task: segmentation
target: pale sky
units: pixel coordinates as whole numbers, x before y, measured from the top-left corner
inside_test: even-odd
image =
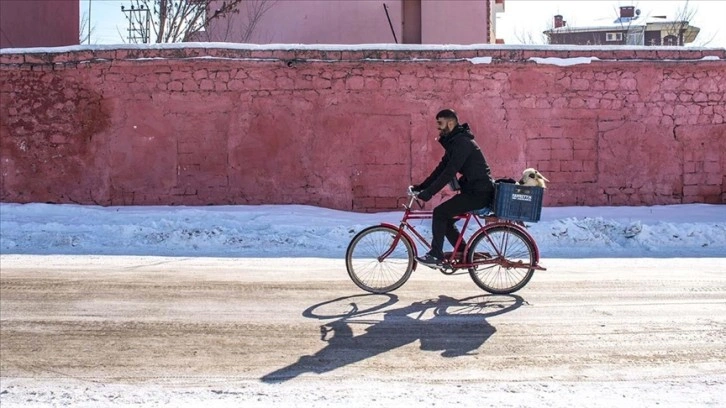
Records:
[[[504,39],[506,44],[543,44],[544,40],[541,33],[552,25],[552,19],[555,14],[561,14],[570,26],[582,25],[592,20],[605,17],[616,17],[619,5],[634,6],[642,11],[642,16],[655,15],[665,15],[672,18],[687,2],[689,9],[695,13],[691,23],[701,29],[694,45],[699,46],[726,48],[726,1],[712,0],[644,0],[637,1],[630,0],[505,0],[505,13],[500,14],[497,23],[497,37]],[[127,25],[124,15],[119,8],[122,4],[128,6],[132,3],[129,0],[81,0],[80,5],[81,19],[89,10],[89,1],[91,6],[91,44],[103,44],[124,43]]]

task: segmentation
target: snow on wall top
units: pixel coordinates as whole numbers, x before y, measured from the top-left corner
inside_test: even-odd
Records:
[[[59,47],[5,48],[0,49],[0,54],[55,53],[60,53],[84,51],[125,50],[158,50],[191,48],[200,49],[269,50],[285,51],[302,50],[343,51],[363,51],[376,50],[399,51],[460,51],[483,50],[526,50],[559,51],[635,51],[654,50],[653,46],[628,46],[606,45],[590,46],[568,45],[529,45],[475,44],[468,45],[450,44],[308,44],[251,44],[220,42],[189,42],[188,43],[132,44],[79,45]],[[673,46],[659,46],[656,50],[669,51],[726,51],[726,48],[691,47]]]
[[[303,61],[404,61],[415,62],[438,61],[468,61],[474,64],[486,64],[512,61],[565,66],[596,62],[629,61],[656,61],[660,62],[689,61],[704,61],[721,63],[726,60],[726,48],[714,48],[663,46],[621,46],[533,45],[503,45],[481,44],[468,45],[446,44],[359,44],[351,45],[329,44],[267,44],[211,43],[197,43],[91,45],[81,45],[61,47],[21,48],[0,48],[0,65],[16,65],[72,64],[118,60],[140,61],[154,59],[194,59],[198,58],[250,60]]]

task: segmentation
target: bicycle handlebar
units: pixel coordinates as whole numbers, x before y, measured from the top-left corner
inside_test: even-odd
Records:
[[[410,199],[406,208],[412,208],[414,202],[418,200],[418,196],[419,192],[413,190],[413,186],[409,185],[407,190],[407,194],[410,198]],[[420,203],[420,207],[422,208],[423,207]]]

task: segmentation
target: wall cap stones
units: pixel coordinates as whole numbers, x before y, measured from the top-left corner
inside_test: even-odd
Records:
[[[43,48],[0,48],[0,65],[53,65],[58,66],[81,63],[103,63],[122,60],[135,61],[166,59],[218,59],[282,61],[291,65],[302,62],[348,62],[352,61],[381,62],[425,62],[435,60],[468,61],[476,63],[530,62],[548,58],[571,59],[590,58],[592,63],[618,61],[638,62],[643,61],[726,63],[726,48],[605,46],[489,45],[485,44],[465,45],[364,44],[360,45],[282,44],[261,45],[226,43],[175,43],[171,44],[147,44],[85,45]]]

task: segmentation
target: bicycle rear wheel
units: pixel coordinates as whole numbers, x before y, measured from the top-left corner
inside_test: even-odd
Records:
[[[367,292],[376,293],[386,293],[397,289],[407,281],[413,271],[414,261],[414,251],[411,242],[404,236],[400,234],[398,229],[386,226],[373,226],[360,231],[351,241],[346,252],[346,266],[349,276],[356,285]],[[390,253],[382,259],[379,258],[390,251]],[[392,246],[397,238],[396,247]]]
[[[481,289],[493,294],[510,294],[524,287],[532,277],[534,272],[533,266],[537,260],[535,255],[534,244],[529,237],[516,229],[501,225],[490,227],[485,226],[485,232],[478,235],[471,244],[467,254],[467,262],[471,263],[485,259],[492,259],[493,262],[469,268],[469,272],[472,279]]]

